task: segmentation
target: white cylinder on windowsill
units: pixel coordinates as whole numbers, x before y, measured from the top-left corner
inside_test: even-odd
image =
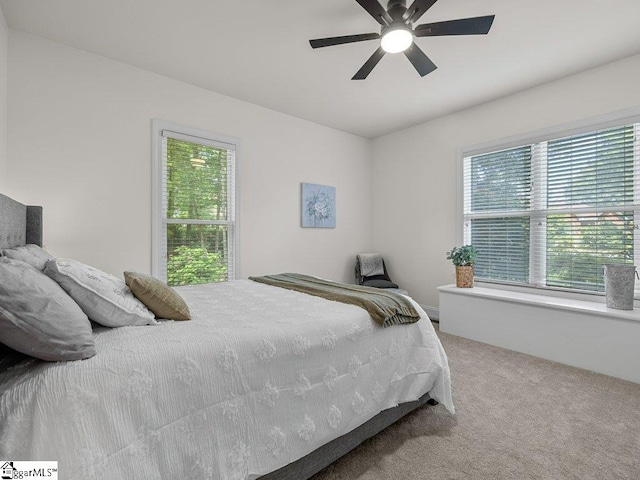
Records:
[[[604,267],[604,274],[606,298],[606,305],[610,308],[624,310],[633,310],[634,304],[634,295],[635,285],[636,267],[632,265],[622,264],[606,264]]]

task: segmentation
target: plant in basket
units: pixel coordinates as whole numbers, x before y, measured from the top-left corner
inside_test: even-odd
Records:
[[[451,260],[456,267],[456,287],[468,288],[473,287],[474,267],[477,260],[477,249],[472,245],[466,245],[459,247],[453,247],[447,254],[447,259]]]

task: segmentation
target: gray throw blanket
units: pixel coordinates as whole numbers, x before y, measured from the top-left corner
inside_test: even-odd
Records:
[[[384,275],[384,269],[382,257],[381,255],[376,253],[370,254],[361,254],[357,255],[360,265],[360,271],[362,276],[367,277],[377,275]]]
[[[413,323],[419,320],[420,316],[407,298],[399,294],[369,287],[333,282],[306,275],[290,273],[248,278],[251,280],[269,285],[293,290],[331,300],[358,306],[364,309],[369,313],[373,320],[383,327],[398,324]]]

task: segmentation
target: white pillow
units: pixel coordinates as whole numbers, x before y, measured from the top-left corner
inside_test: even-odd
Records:
[[[50,260],[47,264],[44,273],[57,282],[81,308],[91,320],[109,327],[136,326],[157,323],[153,314],[132,293],[125,283],[114,276],[75,260],[58,258]]]
[[[53,258],[51,255],[39,246],[34,244],[28,244],[26,245],[1,250],[0,254],[8,258],[24,262],[32,266],[42,272],[44,269],[48,261]]]

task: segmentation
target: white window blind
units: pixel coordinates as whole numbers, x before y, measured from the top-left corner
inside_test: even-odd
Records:
[[[527,145],[463,158],[464,220],[464,241],[475,245],[479,251],[475,275],[480,280],[595,292],[604,292],[603,265],[609,263],[633,264],[640,254],[640,235],[635,223],[640,216],[640,152],[638,136],[640,124],[631,124],[559,138],[553,138]]]
[[[518,148],[496,152],[470,158],[465,167],[465,184],[468,191],[468,204],[465,209],[469,214],[465,221],[465,230],[473,243],[482,254],[476,266],[475,273],[476,277],[503,281],[524,282],[528,280],[529,264],[529,214],[531,199],[531,146],[524,146]]]
[[[166,129],[159,129],[160,148],[158,152],[160,173],[159,222],[158,275],[170,285],[178,285],[217,282],[234,279],[236,275],[236,160],[236,144],[218,141],[214,138]]]

